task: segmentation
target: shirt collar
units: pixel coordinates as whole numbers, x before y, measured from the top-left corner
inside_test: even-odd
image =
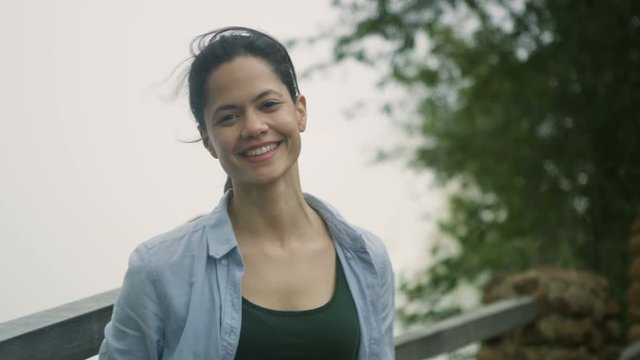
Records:
[[[228,204],[232,196],[232,190],[228,190],[221,199],[219,203],[209,215],[208,228],[206,232],[209,255],[219,259],[238,246],[231,222],[228,212]],[[317,211],[326,224],[333,239],[342,246],[355,250],[365,250],[366,248],[362,234],[351,225],[329,204],[312,195],[304,193],[304,197],[306,202]]]
[[[205,231],[207,238],[209,255],[219,259],[238,246],[237,242],[228,212],[228,203],[232,195],[232,190],[227,190],[219,203],[209,215],[210,218],[207,230]]]
[[[327,226],[334,241],[345,247],[355,250],[365,250],[366,248],[362,233],[358,231],[355,227],[347,222],[333,206],[309,194],[304,193],[304,197],[308,204],[317,211]]]

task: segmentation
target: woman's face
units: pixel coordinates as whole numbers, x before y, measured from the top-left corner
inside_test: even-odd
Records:
[[[256,57],[242,56],[220,66],[209,75],[207,83],[208,96],[204,112],[206,129],[199,128],[205,146],[212,155],[219,160],[224,170],[237,183],[267,184],[286,176],[297,162],[301,147],[300,133],[306,128],[306,100],[302,95],[294,103],[286,87],[273,71],[268,62]]]

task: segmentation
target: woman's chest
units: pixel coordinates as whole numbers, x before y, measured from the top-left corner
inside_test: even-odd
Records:
[[[243,253],[244,265],[244,271],[242,281],[242,296],[251,302],[270,309],[295,311],[313,309],[321,306],[328,302],[334,293],[336,281],[336,268],[337,258],[333,245],[318,249],[274,252],[249,252]]]

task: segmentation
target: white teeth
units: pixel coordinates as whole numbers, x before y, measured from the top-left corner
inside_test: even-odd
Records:
[[[258,156],[266,153],[276,148],[277,144],[273,143],[273,144],[266,145],[259,148],[254,149],[246,151],[245,154],[252,157],[254,156]]]

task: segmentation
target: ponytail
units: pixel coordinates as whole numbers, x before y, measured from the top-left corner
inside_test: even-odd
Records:
[[[228,176],[224,186],[224,188],[223,192],[226,193],[228,190],[233,189],[233,184],[231,178]]]

